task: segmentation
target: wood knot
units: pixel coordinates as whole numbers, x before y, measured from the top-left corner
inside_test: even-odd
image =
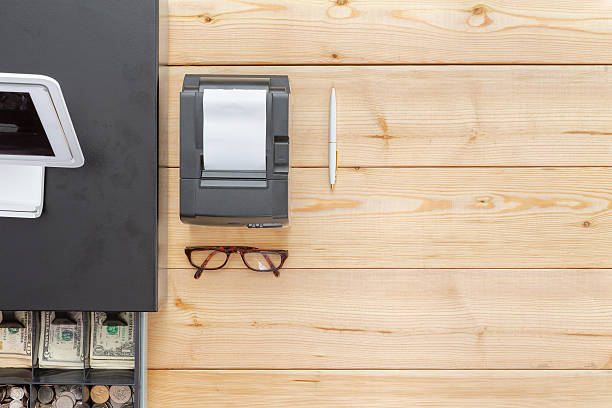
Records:
[[[475,328],[475,332],[478,338],[480,338],[484,336],[487,332],[488,331],[488,327],[483,325],[480,325]]]
[[[333,59],[338,59],[339,57],[340,56],[336,53],[332,53],[331,56]]]
[[[482,15],[487,13],[487,8],[485,5],[479,4],[477,5],[475,5],[472,9],[472,14],[475,15]]]
[[[588,228],[591,227],[591,222],[589,221],[584,221],[582,225],[584,228]]]
[[[493,198],[493,197],[486,196],[482,196],[480,197],[476,197],[476,203],[474,207],[477,209],[482,209],[482,210],[495,208],[495,204]]]
[[[214,18],[213,17],[209,15],[204,15],[204,14],[197,17],[201,18],[199,19],[205,23],[210,23],[214,22]]]
[[[490,8],[483,4],[479,4],[472,7],[470,12],[471,14],[467,20],[467,24],[472,27],[484,27],[490,25],[492,22],[491,18],[489,18],[488,13],[490,10]]]
[[[331,5],[327,10],[327,14],[329,18],[336,19],[346,19],[358,17],[360,13],[353,7],[349,4],[349,0],[331,0]]]

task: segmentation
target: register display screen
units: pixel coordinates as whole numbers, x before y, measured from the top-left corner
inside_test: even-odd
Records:
[[[53,150],[50,144],[39,116],[29,93],[0,91],[0,155],[20,155],[43,156],[54,156]]]

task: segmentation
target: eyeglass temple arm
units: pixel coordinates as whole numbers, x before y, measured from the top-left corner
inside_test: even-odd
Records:
[[[194,276],[195,279],[199,279],[201,276],[207,264],[214,255],[218,253],[218,251],[214,250],[216,251],[212,251],[203,262],[196,272]]]
[[[262,254],[268,263],[270,267],[273,271],[273,273],[275,277],[279,277],[280,274],[278,270],[274,264],[272,262],[267,254],[263,253]]]

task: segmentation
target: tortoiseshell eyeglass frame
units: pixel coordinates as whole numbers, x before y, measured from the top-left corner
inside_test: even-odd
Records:
[[[272,272],[275,277],[279,277],[280,273],[279,271],[282,267],[288,257],[288,251],[284,250],[265,250],[252,247],[230,246],[204,246],[200,247],[189,247],[185,248],[185,253],[191,265],[197,269],[194,278],[199,280],[204,270],[218,270],[224,267],[227,263],[231,254],[234,253],[239,253],[245,266],[249,269],[256,272]],[[245,253],[260,253],[267,261],[270,267],[270,270],[264,270],[256,269],[250,266],[245,259]],[[224,253],[226,258],[223,264],[217,267],[206,267],[212,256],[218,253]],[[201,265],[194,263],[191,254],[198,251],[212,251]],[[280,265],[274,266],[268,255],[277,255],[281,257]]]

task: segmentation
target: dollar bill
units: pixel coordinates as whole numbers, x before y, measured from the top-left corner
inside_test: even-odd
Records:
[[[90,365],[93,368],[120,369],[133,369],[135,365],[135,313],[131,312],[121,312],[120,317],[129,324],[125,326],[110,325],[104,326],[103,322],[107,319],[105,312],[91,312],[90,347],[89,353]]]
[[[23,324],[24,328],[0,328],[0,367],[11,368],[30,368],[32,365],[32,325],[33,317],[32,312],[20,311],[16,311],[15,316],[16,320]],[[0,321],[2,321],[2,312],[0,312]]]
[[[79,312],[70,312],[69,315],[76,323],[76,325],[71,325],[51,324],[55,317],[55,312],[41,312],[41,325],[38,356],[38,363],[40,368],[69,368],[78,369],[84,367],[84,324],[83,313]]]

